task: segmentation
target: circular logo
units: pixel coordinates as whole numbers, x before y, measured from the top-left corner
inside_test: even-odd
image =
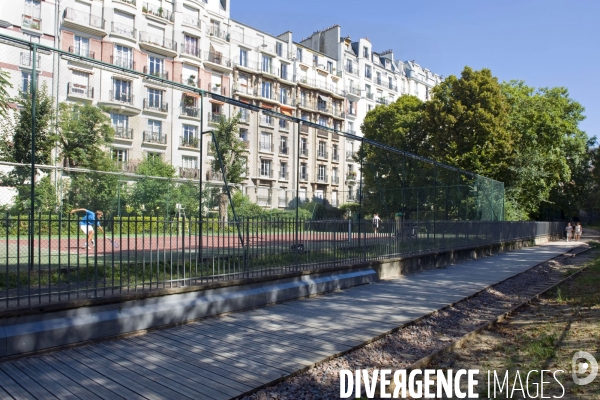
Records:
[[[596,360],[589,352],[579,351],[573,355],[572,362],[572,375],[574,383],[578,385],[586,385],[592,382],[596,377],[598,373],[598,364]],[[589,371],[589,375],[587,377],[583,378],[578,377],[578,374],[583,374]],[[587,362],[576,363],[580,359],[585,359]]]

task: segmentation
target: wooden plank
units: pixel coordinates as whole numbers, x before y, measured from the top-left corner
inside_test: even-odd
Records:
[[[108,359],[115,362],[127,360],[137,365],[136,369],[141,374],[146,375],[145,369],[152,371],[168,379],[160,381],[163,385],[170,380],[177,386],[185,386],[171,389],[178,391],[195,398],[200,394],[212,398],[228,398],[247,391],[254,387],[236,382],[232,384],[231,380],[213,372],[188,365],[188,369],[183,368],[183,362],[162,356],[146,348],[142,350],[130,345],[126,346],[115,343],[106,343],[96,347],[97,350],[104,350],[109,354]],[[187,377],[192,373],[193,377],[197,375],[205,379],[199,381],[192,380]]]
[[[177,394],[167,390],[147,378],[134,373],[119,365],[110,362],[103,357],[96,354],[89,350],[93,346],[87,346],[84,348],[71,350],[73,355],[98,373],[113,381],[122,387],[126,387],[135,392],[139,395],[149,399],[158,400],[166,397],[167,398],[177,397]]]
[[[206,357],[206,354],[202,354],[202,358],[188,356],[186,353],[182,354],[179,348],[163,343],[160,344],[153,338],[143,344],[155,353],[159,353],[167,357],[181,361],[187,364],[202,368],[217,368],[222,370],[234,379],[240,382],[254,385],[253,387],[259,386],[282,375],[274,371],[270,372],[265,370],[264,365],[258,365],[247,360],[243,363],[236,359],[228,359],[224,357],[214,356],[210,358]]]
[[[92,392],[81,386],[75,381],[53,369],[50,367],[40,359],[35,357],[33,357],[22,360],[27,363],[32,367],[44,374],[50,379],[61,385],[78,398],[81,398],[86,400],[101,399],[101,397],[99,397]]]
[[[56,398],[53,395],[22,371],[16,366],[11,362],[0,364],[0,368],[16,382],[28,392],[35,398]]]
[[[139,399],[144,399],[143,397],[132,391],[119,385],[85,365],[69,357],[62,352],[47,356],[39,357],[43,362],[61,374],[70,378],[102,398],[107,400],[116,398]]]
[[[20,369],[23,373],[27,374],[30,378],[38,383],[42,387],[47,391],[58,398],[63,399],[78,399],[75,395],[51,379],[42,372],[34,368],[27,363],[20,360],[13,362],[14,366]]]
[[[3,371],[0,368],[0,378],[1,386],[4,391],[8,393],[7,398],[12,397],[16,399],[36,399],[31,394],[22,388],[19,384]]]

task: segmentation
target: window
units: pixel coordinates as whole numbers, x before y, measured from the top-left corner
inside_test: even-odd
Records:
[[[327,119],[325,117],[321,116],[319,116],[318,123],[319,125],[323,126],[327,126]]]
[[[288,130],[289,122],[287,120],[279,118],[279,125],[280,129],[287,130]]]
[[[323,100],[323,98],[319,95],[318,99],[317,100],[317,106],[318,110],[323,111],[327,111],[327,102]]]
[[[79,55],[86,57],[91,57],[89,51],[89,38],[87,38],[75,35],[74,40],[73,53]]]
[[[281,65],[281,72],[280,77],[287,80],[288,79],[287,68],[288,70],[288,65],[283,63]]]
[[[88,89],[89,81],[89,73],[77,70],[72,70],[72,74],[71,81],[69,84],[69,90],[70,94],[76,94],[82,96],[89,97]]]
[[[283,44],[280,42],[276,42],[276,54],[280,57],[284,56],[283,55]]]
[[[369,51],[368,47],[364,46],[363,49],[363,57],[368,58],[369,56]]]
[[[25,9],[24,11],[25,15],[33,18],[38,19],[41,17],[41,2],[37,0],[26,0],[25,3]]]
[[[272,58],[268,56],[264,55],[262,57],[262,71],[265,72],[271,73],[272,62]]]
[[[373,97],[371,89],[371,85],[366,84],[365,87],[366,97],[369,99],[373,99]]]
[[[355,104],[356,104],[355,101],[349,100],[348,101],[349,114],[352,115],[356,115]]]
[[[353,126],[354,122],[350,121],[347,122],[348,128],[348,132],[350,133],[354,133]]]
[[[164,76],[162,74],[164,70],[164,60],[161,58],[156,57],[152,56],[149,56],[149,74],[152,75],[160,77]]]
[[[239,136],[240,140],[244,141],[245,142],[249,142],[248,129],[244,128],[240,128],[239,131]]]
[[[191,145],[195,147],[196,147],[197,143],[197,128],[196,126],[184,124],[183,127],[183,131],[182,144],[187,145]]]
[[[211,85],[210,89],[212,93],[215,93],[220,94],[224,93],[222,86],[222,76],[218,74],[213,73],[211,77]]]
[[[329,73],[333,73],[333,63],[330,61],[328,61],[327,64],[327,70]]]
[[[318,57],[317,55],[313,55],[313,65],[318,65]]]
[[[300,95],[301,99],[301,105],[307,108],[308,104],[306,93],[305,91],[301,91]]]
[[[288,146],[288,140],[287,136],[281,136],[280,139],[280,152],[284,154],[287,154]]]
[[[198,38],[187,35],[184,35],[184,53],[198,57],[199,57],[199,42]]]
[[[378,72],[376,72],[376,80],[377,84],[381,85],[382,83],[381,74],[378,70]]]
[[[271,89],[272,87],[271,82],[267,81],[263,81],[262,84],[262,97],[265,98],[270,99],[271,97]]]
[[[302,62],[302,48],[297,48],[296,53],[296,57],[299,62]]]
[[[367,107],[368,111],[371,111],[373,107],[370,103]]]
[[[318,148],[318,157],[325,158],[327,157],[326,146],[326,142],[323,141],[319,141]]]
[[[245,108],[242,108],[239,110],[240,114],[240,121],[244,122],[248,122],[250,117],[250,115],[249,110]]]
[[[351,60],[347,60],[347,63],[346,68],[347,72],[352,73],[353,73],[353,64]]]
[[[220,34],[220,22],[215,20],[211,20],[210,22],[211,26],[211,32],[216,35],[219,36]]]
[[[261,132],[259,147],[260,150],[267,151],[272,151],[272,136],[270,133],[266,132]]]
[[[121,129],[126,129],[128,128],[129,116],[116,113],[111,113],[111,118],[112,124],[115,129],[116,130],[120,128]]]
[[[391,78],[390,76],[388,79],[388,85],[390,89],[394,89],[393,80],[392,76]]]
[[[248,67],[248,53],[246,49],[244,49],[240,48],[239,57],[239,65],[240,65],[244,67]]]
[[[326,175],[326,166],[324,165],[319,165],[318,168],[318,174],[317,179],[320,181],[326,181],[327,176]]]
[[[339,155],[338,151],[339,148],[337,144],[333,144],[332,147],[332,157],[334,160],[338,160]]]
[[[306,138],[302,137],[300,140],[300,153],[303,155],[308,155],[308,143]]]
[[[288,167],[287,162],[280,162],[280,178],[283,179],[287,179],[288,177]]]
[[[302,180],[307,180],[308,178],[308,165],[305,163],[301,163],[300,168],[301,181]]]
[[[114,64],[118,66],[126,68],[133,69],[133,53],[132,49],[124,46],[119,45],[115,45],[115,53]]]
[[[148,91],[148,104],[147,102],[148,108],[149,108],[161,110],[162,109],[162,105],[163,91],[161,90],[149,88]]]
[[[131,92],[131,81],[126,81],[119,79],[114,79],[113,100],[123,102],[130,103],[132,98],[130,94]]]
[[[260,169],[261,167],[260,174],[261,176],[270,177],[271,177],[271,160],[263,159],[261,159],[261,164]]]
[[[197,157],[189,156],[182,156],[182,166],[183,168],[192,169],[198,169],[198,159]]]
[[[280,90],[280,103],[284,104],[288,104],[288,89],[283,87],[281,87]]]
[[[112,160],[120,163],[124,163],[128,161],[128,150],[124,149],[119,149],[113,148],[111,152],[111,156]]]
[[[150,160],[160,160],[162,159],[162,155],[159,153],[151,152],[147,152],[146,155],[147,159]]]
[[[371,74],[371,66],[367,65],[365,65],[365,78],[371,79],[372,75]]]
[[[332,177],[334,181],[337,180],[338,174],[338,169],[337,167],[333,167],[332,170]]]
[[[158,133],[159,135],[162,131],[162,122],[157,120],[148,119],[148,130],[153,133]]]

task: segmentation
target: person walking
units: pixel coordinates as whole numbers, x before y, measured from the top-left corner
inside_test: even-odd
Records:
[[[574,232],[575,240],[578,241],[580,240],[582,233],[582,227],[579,221],[576,226],[574,228]]]
[[[79,226],[82,231],[86,234],[87,239],[84,248],[87,247],[91,244],[90,247],[94,247],[95,243],[93,239],[94,233],[94,225],[96,225],[101,232],[105,235],[105,233],[101,225],[100,226],[100,221],[103,217],[103,212],[99,210],[95,212],[82,208],[78,209],[74,209],[69,213],[72,214],[78,212],[85,212],[84,216],[79,222]]]
[[[567,242],[568,242],[572,239],[573,227],[570,222],[569,222],[565,229],[566,230],[566,234]]]
[[[381,220],[377,213],[375,213],[372,221],[374,233],[377,234],[380,227]]]

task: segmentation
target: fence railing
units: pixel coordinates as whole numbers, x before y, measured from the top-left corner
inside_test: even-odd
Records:
[[[38,215],[32,220],[27,216],[6,214],[0,219],[0,308],[9,309],[43,304],[71,302],[91,297],[124,295],[128,293],[194,285],[209,281],[246,278],[389,258],[412,254],[488,244],[562,233],[563,224],[559,222],[489,222],[406,220],[381,220],[377,226],[370,220],[327,220],[261,219],[245,218],[238,221],[203,218],[168,218],[152,216],[113,216],[98,222],[106,232],[105,236],[96,229],[89,240],[81,227],[87,227],[74,213]],[[181,167],[180,175],[185,178],[198,179],[198,169]],[[259,202],[265,206],[271,206],[271,199],[260,197]],[[275,207],[286,206],[286,199],[280,196]],[[31,225],[35,234],[32,242],[27,235]],[[28,251],[30,244],[34,246],[35,252]]]

